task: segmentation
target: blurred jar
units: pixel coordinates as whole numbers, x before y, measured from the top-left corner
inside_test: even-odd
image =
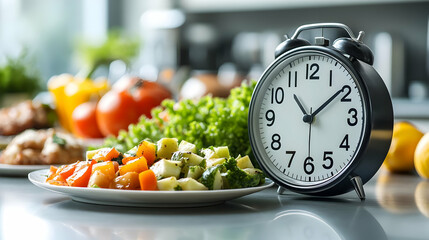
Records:
[[[57,113],[62,127],[68,131],[73,132],[72,121],[72,113],[75,108],[82,103],[92,100],[99,100],[110,88],[108,81],[104,78],[94,80],[75,77],[69,74],[62,74],[57,76],[53,76],[48,82],[48,89],[51,93],[53,97]]]

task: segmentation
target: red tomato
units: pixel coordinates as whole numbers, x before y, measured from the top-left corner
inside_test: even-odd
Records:
[[[74,133],[81,137],[88,138],[102,138],[103,136],[98,126],[96,118],[96,102],[87,102],[81,104],[75,108],[72,115],[72,119],[73,129]]]
[[[104,136],[113,135],[117,136],[119,130],[123,129],[127,129],[129,124],[137,123],[141,114],[137,111],[138,105],[130,94],[126,91],[120,92],[113,90],[111,90],[102,97],[99,102],[97,106],[96,116],[98,125],[101,131]]]
[[[139,107],[137,110],[140,114],[144,114],[148,118],[152,117],[150,113],[153,108],[159,106],[163,100],[167,98],[171,98],[171,92],[162,85],[156,82],[152,81],[145,80],[138,77],[133,77],[127,76],[118,80],[112,87],[114,89],[118,91],[125,91],[129,92],[137,103]]]
[[[97,120],[99,128],[104,136],[111,135],[117,136],[118,132],[122,129],[126,130],[129,124],[137,123],[140,116],[144,114],[147,118],[151,118],[150,112],[154,107],[159,106],[164,99],[171,98],[171,93],[165,87],[158,83],[146,80],[136,77],[127,77],[122,78],[112,86],[112,90],[110,91],[102,97],[98,104],[97,111]]]
[[[155,107],[159,106],[163,100],[167,98],[171,98],[170,92],[164,87],[160,84],[153,82],[140,79],[134,86],[130,88],[129,92],[130,91],[138,105],[140,110],[140,113],[145,115],[147,118],[151,118],[151,110]]]

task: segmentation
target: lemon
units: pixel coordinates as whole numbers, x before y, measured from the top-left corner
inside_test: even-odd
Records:
[[[395,213],[408,213],[416,211],[416,204],[413,198],[418,181],[414,181],[408,175],[404,175],[391,173],[387,171],[380,171],[378,175],[375,187],[375,196],[377,201],[382,208],[390,212]]]
[[[429,182],[426,180],[422,180],[417,186],[415,190],[415,196],[414,194],[415,200],[415,204],[416,202],[417,207],[422,214],[429,218]]]
[[[417,172],[421,177],[429,179],[429,133],[426,133],[422,138],[418,144],[416,150],[415,149],[414,160],[415,168]]]
[[[413,125],[407,122],[397,122],[394,126],[392,140],[390,148],[386,157],[383,164],[384,167],[391,172],[409,172],[414,170],[414,155],[417,145],[424,134],[420,131]],[[428,161],[429,159],[429,136],[427,142],[428,155]]]

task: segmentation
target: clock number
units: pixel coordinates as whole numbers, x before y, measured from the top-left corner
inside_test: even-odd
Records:
[[[266,118],[269,123],[267,123],[267,126],[273,126],[275,119],[275,113],[274,111],[270,109],[270,110],[267,111],[265,115]]]
[[[314,161],[311,157],[307,157],[304,162],[304,172],[309,175],[313,173],[314,171],[314,164],[312,162]]]
[[[345,94],[341,99],[341,102],[351,102],[351,99],[349,98],[348,97],[351,92],[351,87],[347,85],[345,85],[344,87],[343,85],[342,91],[346,93]]]
[[[306,79],[314,80],[318,80],[319,78],[320,77],[315,75],[318,73],[319,69],[319,65],[316,63],[314,63],[309,66],[309,64],[306,64]],[[309,77],[309,72],[312,71],[313,71],[310,76]],[[313,70],[314,68],[314,72]]]
[[[272,138],[271,147],[274,150],[279,150],[281,147],[280,139],[281,139],[279,134],[273,134]]]
[[[349,108],[348,114],[351,114],[351,118],[347,118],[347,122],[349,126],[355,126],[358,122],[357,114],[357,110],[355,108],[351,108],[350,110]]]
[[[322,166],[324,167],[322,168],[328,169],[332,168],[333,164],[333,158],[328,155],[332,155],[334,153],[331,151],[325,151],[324,154],[323,161],[328,161],[326,165],[325,162]]]
[[[284,98],[284,92],[283,88],[279,87],[275,90],[274,91],[274,87],[271,91],[272,91],[271,98],[271,104],[274,104],[275,101],[277,104],[281,104],[283,102]]]
[[[286,151],[286,154],[291,154],[291,157],[288,164],[288,168],[290,168],[292,161],[295,155],[296,151]]]
[[[348,134],[346,134],[341,143],[339,147],[341,148],[345,148],[346,150],[347,152],[350,147],[348,139]]]
[[[288,87],[291,87],[292,85],[292,73],[290,70],[288,73]],[[297,87],[297,71],[294,71],[294,87]]]

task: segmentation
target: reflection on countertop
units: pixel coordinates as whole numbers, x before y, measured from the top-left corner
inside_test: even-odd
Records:
[[[427,239],[429,232],[429,182],[414,174],[404,175],[390,174],[380,170],[365,186],[367,197],[366,201],[360,201],[354,192],[338,196],[318,198],[301,195],[287,191],[284,195],[277,195],[275,187],[218,205],[207,207],[181,208],[144,208],[109,206],[79,203],[71,200],[66,196],[41,189],[33,185],[25,178],[0,177],[0,239],[58,239],[59,235],[63,239],[236,239],[274,239]]]

